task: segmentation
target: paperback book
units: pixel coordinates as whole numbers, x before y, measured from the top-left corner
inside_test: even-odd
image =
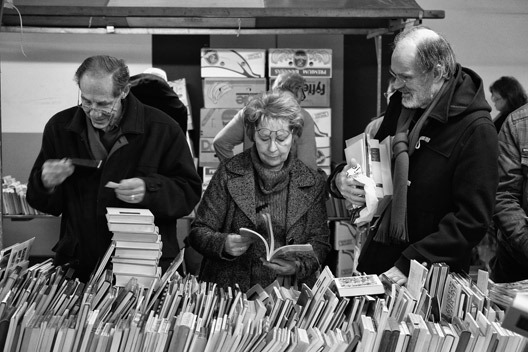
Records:
[[[271,224],[271,218],[269,214],[262,214],[266,222],[266,227],[268,234],[269,241],[263,236],[259,233],[253,230],[246,228],[240,228],[240,236],[247,236],[251,238],[255,241],[260,241],[264,244],[266,251],[266,260],[271,261],[274,259],[283,257],[287,258],[299,253],[313,253],[313,248],[311,244],[294,244],[282,246],[278,248],[275,248],[275,243],[273,231]]]
[[[364,275],[344,277],[339,277],[334,279],[338,292],[341,297],[353,296],[368,295],[375,295],[384,294],[385,292],[384,286],[378,276],[374,274],[370,274],[368,275]]]

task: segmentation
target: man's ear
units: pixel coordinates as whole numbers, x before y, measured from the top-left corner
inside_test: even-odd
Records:
[[[441,80],[446,79],[446,75],[444,67],[438,64],[434,67],[433,72],[433,78],[435,82],[437,82]]]
[[[119,98],[123,99],[126,98],[130,91],[130,84],[127,84],[123,90],[121,94],[121,97]]]

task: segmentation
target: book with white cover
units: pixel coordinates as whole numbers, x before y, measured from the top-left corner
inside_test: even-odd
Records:
[[[338,292],[341,297],[353,296],[368,295],[373,295],[384,294],[385,290],[383,285],[381,281],[377,275],[373,274],[366,275],[362,275],[345,277],[339,277],[334,279]]]
[[[264,244],[266,252],[266,260],[271,261],[276,258],[287,258],[298,253],[311,253],[315,256],[312,245],[310,244],[296,244],[286,245],[275,249],[275,241],[271,222],[271,218],[269,214],[263,212],[262,216],[266,224],[266,229],[268,233],[269,237],[269,241],[256,231],[246,228],[240,228],[240,235],[243,236],[249,237],[256,241],[260,241]]]
[[[108,222],[108,227],[109,231],[114,232],[124,232],[145,233],[154,233],[156,230],[156,226],[152,223],[126,223]]]
[[[127,208],[107,207],[107,212],[106,217],[108,222],[117,223],[145,223],[149,224],[154,223],[154,216],[150,210],[141,208]]]

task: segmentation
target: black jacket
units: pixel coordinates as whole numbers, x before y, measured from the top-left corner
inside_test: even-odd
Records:
[[[186,107],[172,88],[164,79],[152,74],[141,73],[130,78],[131,92],[143,103],[159,109],[165,112],[179,124],[185,135],[187,131],[187,126],[188,112]]]
[[[53,249],[56,253],[56,264],[71,262],[76,266],[80,277],[86,279],[110,244],[112,234],[108,230],[105,214],[107,207],[149,208],[153,213],[163,241],[163,255],[170,257],[177,253],[176,220],[190,213],[199,200],[201,192],[201,181],[198,175],[185,138],[180,127],[164,113],[141,103],[130,93],[124,102],[125,114],[120,125],[123,136],[116,143],[99,170],[76,167],[74,173],[50,194],[44,187],[41,180],[42,164],[49,159],[76,158],[93,159],[87,136],[87,119],[81,107],[73,107],[58,113],[49,120],[45,127],[41,150],[31,171],[28,184],[27,199],[30,205],[43,212],[57,216],[62,214],[60,234],[60,239]],[[138,204],[129,204],[116,198],[114,190],[105,186],[108,181],[118,181],[139,176],[146,182],[146,192],[143,201]]]
[[[395,266],[404,273],[408,273],[411,259],[426,263],[445,262],[456,272],[469,271],[472,248],[481,241],[490,224],[498,180],[497,157],[497,134],[489,113],[491,109],[485,99],[482,81],[478,75],[471,70],[458,66],[455,76],[448,81],[449,87],[432,111],[420,134],[420,145],[410,157],[407,217],[410,243],[405,245],[385,245],[372,241],[365,245],[357,270],[369,273],[381,273]],[[375,137],[379,141],[395,133],[397,120],[401,109],[401,93],[397,92],[392,97],[383,121]]]

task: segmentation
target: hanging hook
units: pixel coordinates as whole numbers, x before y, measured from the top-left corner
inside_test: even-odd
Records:
[[[241,36],[240,35],[241,27],[241,20],[242,19],[238,18],[238,22],[237,37]]]

